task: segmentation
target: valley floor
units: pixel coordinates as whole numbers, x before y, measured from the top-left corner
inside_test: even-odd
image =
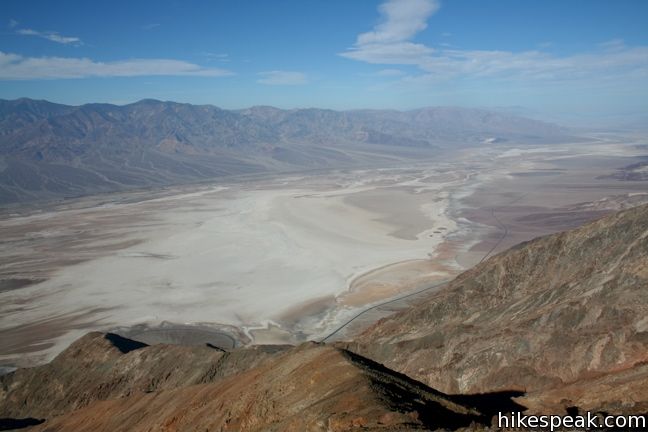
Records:
[[[181,187],[164,191],[123,193],[82,199],[28,215],[6,215],[0,222],[0,366],[25,366],[47,362],[77,338],[91,330],[111,330],[149,343],[160,340],[207,341],[226,348],[252,343],[294,343],[309,339],[321,340],[368,307],[439,284],[490,255],[530,238],[570,228],[617,209],[648,200],[648,181],[623,179],[617,174],[643,157],[647,151],[627,137],[599,136],[586,143],[528,147],[504,146],[465,150],[448,159],[386,169],[331,172],[325,174],[281,176],[260,180]],[[411,298],[371,310],[334,336],[342,339],[416,298]]]

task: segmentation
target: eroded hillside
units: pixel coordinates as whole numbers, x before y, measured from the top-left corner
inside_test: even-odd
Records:
[[[537,239],[517,246],[480,264],[459,276],[446,287],[412,308],[378,322],[347,347],[445,392],[473,393],[512,389],[529,392],[557,389],[582,381],[630,370],[648,362],[648,206],[644,205],[614,214],[574,230]],[[596,398],[598,405],[631,407],[634,399],[617,392],[600,392]],[[566,400],[565,404],[580,404],[576,394],[573,400]]]

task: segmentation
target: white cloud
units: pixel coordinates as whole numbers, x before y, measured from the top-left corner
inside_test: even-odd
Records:
[[[361,46],[365,45],[401,42],[410,38],[427,27],[427,18],[439,9],[439,5],[437,1],[433,0],[389,0],[379,6],[379,10],[382,16],[382,22],[374,27],[372,31],[360,34],[357,39],[356,45]]]
[[[14,28],[19,25],[19,23],[18,21],[14,19],[10,19],[9,22],[8,27],[10,28]]]
[[[261,84],[272,85],[302,85],[308,82],[307,76],[303,72],[287,71],[281,71],[276,70],[257,73],[261,78],[257,82]]]
[[[55,32],[42,32],[31,29],[18,29],[17,33],[21,35],[34,36],[40,37],[51,41],[63,44],[82,44],[81,39],[77,37],[73,37],[63,36]]]
[[[363,45],[360,49],[354,49],[341,54],[343,56],[352,59],[374,64],[419,64],[422,58],[431,55],[434,50],[424,45],[410,42],[398,42],[400,43],[378,44]]]
[[[55,57],[26,57],[16,54],[0,52],[0,80],[54,79],[64,79],[98,77],[165,76],[193,76],[216,77],[232,75],[232,72],[217,68],[207,68],[184,61],[168,59],[135,59],[107,62],[100,62],[85,58]]]
[[[424,45],[413,43],[408,40],[427,27],[427,19],[440,8],[437,0],[389,0],[379,6],[379,10],[382,16],[382,21],[371,31],[358,35],[356,42],[353,47],[340,55],[345,57],[370,63],[385,64],[417,64],[420,57],[432,54],[433,49]]]
[[[461,50],[440,44],[438,50],[410,40],[427,27],[426,21],[440,7],[436,0],[388,0],[379,7],[383,20],[372,31],[360,34],[352,47],[339,55],[348,58],[373,64],[396,65],[413,65],[418,67],[421,73],[417,76],[402,77],[403,82],[416,83],[431,83],[458,78],[478,78],[537,81],[609,80],[621,80],[627,77],[643,79],[648,78],[648,46],[628,47],[619,38],[601,44],[592,52],[560,56],[537,50],[518,52],[495,50]]]

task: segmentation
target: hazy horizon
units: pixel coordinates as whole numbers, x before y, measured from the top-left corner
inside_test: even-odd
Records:
[[[150,98],[145,98],[129,102],[117,103],[96,101],[80,103],[66,103],[55,100],[24,97],[10,99],[0,98],[0,100],[15,102],[21,100],[30,100],[40,102],[46,102],[73,107],[80,107],[86,105],[109,105],[123,107],[147,101],[153,101],[162,103],[185,104],[200,106],[210,106],[229,111],[241,111],[254,108],[272,108],[287,111],[312,110],[328,110],[337,112],[388,111],[405,113],[429,109],[459,109],[488,111],[541,121],[549,123],[554,123],[560,126],[575,128],[583,128],[594,131],[599,130],[604,131],[610,129],[646,129],[643,123],[648,117],[648,113],[638,112],[601,115],[582,113],[559,113],[548,111],[535,110],[522,106],[495,106],[427,105],[403,109],[388,107],[363,107],[344,109],[339,109],[316,106],[297,106],[288,108],[266,104],[249,105],[236,108],[227,108],[214,103],[196,103]]]

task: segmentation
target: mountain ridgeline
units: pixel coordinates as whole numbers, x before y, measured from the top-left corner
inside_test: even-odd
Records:
[[[176,184],[234,175],[320,168],[344,168],[384,164],[432,157],[448,149],[482,145],[487,141],[511,141],[517,143],[557,142],[568,138],[566,131],[558,126],[511,115],[476,109],[438,107],[408,111],[374,110],[336,111],[321,109],[300,109],[286,110],[262,106],[241,110],[225,110],[209,105],[196,105],[147,100],[127,105],[93,104],[70,106],[28,99],[0,100],[0,203],[64,197],[150,186]]]

